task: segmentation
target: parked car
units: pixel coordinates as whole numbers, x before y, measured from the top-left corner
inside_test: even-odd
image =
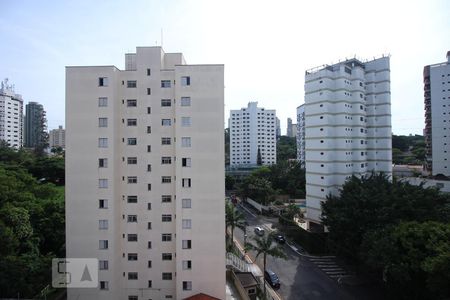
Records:
[[[255,227],[254,231],[256,235],[263,236],[265,232],[263,231],[265,230],[258,226],[256,227]]]
[[[278,277],[274,272],[270,270],[266,270],[264,273],[264,277],[265,279],[272,287],[277,289],[280,288],[280,281]]]
[[[277,234],[277,236],[276,234],[274,238],[278,243],[283,244],[286,242],[286,241],[283,235]]]

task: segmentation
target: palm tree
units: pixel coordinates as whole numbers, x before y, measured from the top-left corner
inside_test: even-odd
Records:
[[[274,236],[272,232],[264,237],[259,237],[255,236],[251,239],[257,244],[247,243],[247,249],[256,251],[256,255],[255,260],[259,255],[263,254],[263,270],[264,268],[263,274],[266,270],[266,259],[267,255],[274,257],[286,259],[286,256],[282,250],[281,246],[274,242]],[[264,300],[266,295],[266,284],[264,279],[263,283],[264,291]]]
[[[226,213],[226,228],[227,230],[230,226],[231,228],[231,242],[233,245],[234,237],[234,230],[236,227],[242,229],[240,230],[244,230],[245,226],[245,218],[243,214],[235,208],[235,206],[229,202],[227,202],[226,205],[225,209]]]

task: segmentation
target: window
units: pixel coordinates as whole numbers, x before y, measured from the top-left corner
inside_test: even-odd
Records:
[[[151,126],[147,126],[147,133],[151,133]]]
[[[182,158],[182,167],[191,167],[191,158]]]
[[[99,220],[99,228],[100,230],[104,230],[108,229],[108,220]]]
[[[108,164],[108,162],[107,158],[99,158],[98,161],[99,168],[107,168]]]
[[[127,164],[137,164],[137,157],[127,157]]]
[[[137,105],[137,100],[135,99],[128,99],[127,102],[127,107],[136,107]]]
[[[192,240],[182,240],[182,249],[190,249],[192,248],[191,241]]]
[[[172,220],[172,215],[168,214],[163,214],[162,217],[162,222],[171,222]]]
[[[127,119],[127,126],[137,126],[137,119]]]
[[[188,270],[192,269],[192,264],[191,260],[183,260],[182,263],[182,269],[184,270]]]
[[[127,82],[127,88],[136,88],[137,86],[137,81],[135,80],[130,80],[128,81]]]
[[[130,184],[136,184],[137,182],[137,176],[128,176],[127,179],[127,183]]]
[[[182,181],[182,187],[190,188],[191,186],[191,178],[183,178]]]
[[[138,300],[138,296],[134,295],[130,295],[129,297],[128,295],[128,300]]]
[[[136,253],[128,253],[128,261],[137,261],[138,259],[138,254]]]
[[[108,179],[99,179],[99,188],[108,188]]]
[[[182,127],[190,127],[191,125],[191,117],[182,117]]]
[[[147,70],[147,76],[150,76],[151,74],[151,69],[147,68],[146,72]]]
[[[108,207],[108,200],[104,199],[99,199],[99,208],[102,209],[107,209]]]
[[[102,127],[107,127],[108,124],[107,119],[108,118],[98,118],[99,125],[97,126]]]
[[[171,157],[162,157],[161,160],[161,164],[171,164]]]
[[[108,105],[108,98],[106,97],[99,97],[98,100],[98,107],[107,107]]]
[[[108,260],[99,260],[99,270],[108,270]]]
[[[163,262],[165,260],[172,260],[172,254],[170,253],[162,253],[162,258]]]
[[[148,164],[147,167],[147,172],[151,172],[152,169],[151,164]]]
[[[171,176],[163,176],[161,177],[162,179],[162,183],[171,183]]]
[[[128,280],[137,280],[138,278],[138,273],[136,272],[128,272]]]
[[[100,87],[101,86],[108,86],[108,78],[106,77],[99,77],[98,82]]]
[[[137,145],[137,138],[128,138],[127,140],[127,144],[130,145]]]
[[[188,76],[182,76],[181,79],[181,85],[184,86],[190,86],[190,77]]]
[[[162,236],[162,240],[163,242],[167,242],[172,241],[172,234],[168,233],[163,233]]]
[[[185,198],[187,199],[182,199],[182,208],[191,208],[191,199],[189,199]]]
[[[181,97],[181,106],[191,106],[191,98],[189,97]]]
[[[147,107],[147,114],[151,114],[151,107]]]
[[[171,86],[171,81],[169,80],[161,80],[161,88],[170,88]]]
[[[149,241],[148,242],[147,248],[150,249],[152,248],[152,243],[153,242]]]
[[[171,138],[169,137],[162,137],[161,140],[161,144],[164,145],[171,145]]]
[[[172,273],[163,272],[162,275],[162,280],[172,280]]]
[[[162,203],[170,203],[172,199],[171,195],[162,195],[161,197]]]
[[[137,234],[127,234],[127,240],[130,242],[137,242],[138,239]]]
[[[109,282],[107,281],[100,281],[100,290],[108,290],[109,288]]]
[[[137,223],[137,215],[128,215],[127,218],[127,222],[130,223]]]
[[[182,145],[180,146],[185,147],[191,147],[191,138],[189,137],[182,137]]]
[[[147,184],[147,188],[150,192],[151,190],[151,184],[149,184],[151,183]]]
[[[182,222],[182,228],[185,229],[191,229],[192,227],[192,220],[190,219],[183,219]]]
[[[138,196],[136,195],[128,195],[127,198],[127,203],[137,203],[138,201]]]
[[[161,106],[164,107],[170,107],[171,105],[171,99],[162,99],[161,102]]]
[[[161,124],[163,126],[171,126],[171,119],[162,119]]]
[[[152,268],[152,262],[150,259],[148,262],[148,268]],[[150,280],[149,282],[151,282]]]
[[[192,282],[190,281],[183,281],[183,290],[190,291],[188,290],[192,290]]]
[[[98,147],[101,148],[107,148],[108,146],[108,139],[106,138],[99,138],[98,141]]]
[[[151,88],[147,88],[147,95],[151,95]]]
[[[108,249],[108,240],[99,240],[99,249]]]

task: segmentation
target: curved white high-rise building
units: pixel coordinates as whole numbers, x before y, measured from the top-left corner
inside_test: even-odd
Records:
[[[320,67],[306,72],[305,77],[305,129],[307,219],[313,223],[320,223],[321,209],[321,203],[326,200],[327,194],[337,194],[341,186],[353,175],[364,175],[371,171],[382,172],[390,175],[392,171],[390,76],[389,57],[384,57],[363,63],[355,58],[337,64]]]

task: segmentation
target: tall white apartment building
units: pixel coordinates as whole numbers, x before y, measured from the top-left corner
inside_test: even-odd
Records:
[[[21,95],[15,93],[13,85],[8,84],[8,79],[1,82],[0,95],[0,139],[6,142],[9,146],[17,149],[22,147],[23,141],[23,100]]]
[[[247,108],[242,108],[239,110],[231,110],[229,119],[230,137],[230,166],[251,165],[257,165],[258,155],[259,150],[261,157],[261,161],[263,165],[270,165],[276,163],[276,111],[257,107],[257,102],[249,102]]]
[[[312,226],[320,223],[321,209],[321,203],[325,201],[328,194],[337,194],[340,187],[353,175],[359,176],[364,175],[372,171],[392,174],[391,115],[390,86],[390,74],[389,57],[383,57],[372,61],[362,62],[356,59],[351,59],[332,65],[328,65],[307,71],[305,77],[305,129],[306,171],[306,194],[307,218]]]
[[[125,71],[112,66],[66,67],[66,239],[67,257],[99,258],[99,285],[97,289],[68,289],[69,299],[184,299],[200,292],[221,299],[225,299],[225,278],[224,155],[223,125],[224,121],[224,65],[187,65],[181,53],[165,53],[161,47],[137,47],[136,53],[125,54]]]
[[[423,74],[424,78],[425,118],[425,128],[424,132],[426,144],[426,168],[433,176],[438,175],[450,176],[450,51],[448,51],[446,62],[425,66]]]
[[[49,135],[49,144],[51,148],[58,147],[65,148],[65,132],[64,128],[60,125],[57,129],[50,130]]]
[[[300,163],[301,167],[305,168],[305,106],[304,104],[297,107],[297,128],[296,132],[297,134],[296,138],[297,152],[297,159]]]

